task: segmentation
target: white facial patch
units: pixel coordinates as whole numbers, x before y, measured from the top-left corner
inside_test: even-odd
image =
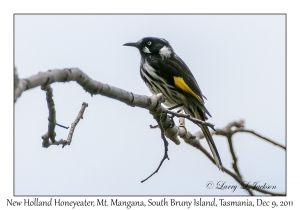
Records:
[[[164,46],[164,47],[160,49],[159,53],[162,58],[162,59],[167,58],[169,58],[170,57],[172,52],[171,51],[168,47]]]
[[[142,50],[146,53],[151,53],[148,47],[145,46]]]

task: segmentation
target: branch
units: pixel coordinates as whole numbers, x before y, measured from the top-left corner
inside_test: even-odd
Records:
[[[157,170],[153,174],[157,172],[164,161],[168,157],[167,152],[167,147],[168,143],[164,136],[166,136],[176,144],[180,144],[177,134],[178,130],[173,121],[167,114],[166,109],[160,105],[164,99],[162,94],[158,94],[151,97],[134,94],[118,88],[93,80],[80,70],[76,68],[71,69],[57,70],[50,70],[47,72],[43,72],[25,79],[20,80],[15,89],[14,101],[16,101],[24,91],[37,87],[37,86],[50,87],[49,84],[56,82],[62,82],[75,81],[85,89],[88,92],[92,94],[100,94],[120,101],[132,106],[136,106],[147,109],[150,111],[159,124],[162,131],[162,137],[165,147],[165,154]],[[56,123],[55,120],[55,116],[54,103],[52,99],[52,89],[45,89],[51,96],[48,102],[49,112],[49,116],[53,116],[49,122],[49,126],[52,126],[44,136],[43,134],[43,146],[48,147],[53,144],[57,145],[61,144],[63,145],[70,144],[73,132],[73,129],[71,129],[67,140],[56,141],[55,138],[54,128]],[[51,142],[48,141],[50,135]]]
[[[244,121],[242,120],[238,121],[235,121],[230,123],[222,129],[217,129],[214,133],[218,135],[222,135],[226,137],[227,138],[230,151],[232,159],[233,160],[232,167],[240,179],[241,180],[242,180],[242,176],[239,170],[237,163],[238,160],[233,147],[232,137],[233,133],[232,131],[232,127],[241,128],[245,127],[244,126]],[[248,190],[249,194],[251,194],[250,191],[249,192]]]
[[[245,129],[244,126],[244,121],[242,120],[238,121],[234,121],[230,123],[228,123],[228,125],[223,128],[222,129],[218,128],[214,131],[211,132],[212,135],[219,135],[227,137],[227,136],[232,135],[236,133],[241,132],[250,133],[268,142],[280,147],[285,150],[286,150],[286,147],[278,143],[277,143],[270,139],[261,135],[256,132],[252,130]],[[196,134],[201,136],[198,137],[200,138],[204,138],[204,135],[200,132]],[[236,129],[233,130],[231,129],[235,127]]]
[[[78,123],[80,119],[83,119],[83,114],[85,109],[88,105],[88,104],[84,102],[80,111],[77,117],[73,123],[72,123],[67,140],[60,139],[59,141],[55,140],[56,133],[55,135],[55,126],[58,125],[65,128],[67,127],[63,126],[62,126],[56,123],[56,116],[55,105],[53,99],[53,91],[50,85],[46,85],[41,87],[42,90],[46,91],[46,98],[49,112],[49,116],[48,121],[49,121],[48,126],[48,131],[42,137],[43,140],[42,145],[43,147],[47,148],[52,145],[58,145],[63,144],[62,148],[66,145],[70,145],[75,128]],[[50,139],[52,141],[49,141],[49,137]]]
[[[71,139],[76,125],[81,117],[77,117],[74,123],[72,124],[73,130],[71,128],[69,135],[68,140],[55,141],[55,135],[54,131],[55,123],[55,116],[54,101],[52,107],[52,90],[49,85],[55,82],[61,82],[76,81],[86,91],[93,95],[98,94],[118,100],[130,106],[135,106],[149,110],[156,120],[161,130],[161,136],[164,142],[165,148],[165,153],[163,158],[155,172],[142,182],[150,178],[153,174],[157,173],[165,159],[167,159],[168,143],[165,138],[166,137],[173,141],[177,146],[180,142],[178,136],[184,139],[185,142],[195,147],[201,151],[215,164],[214,160],[211,156],[201,145],[199,140],[204,137],[202,133],[198,132],[193,135],[187,130],[184,124],[184,118],[188,119],[197,124],[203,124],[204,123],[213,128],[215,125],[192,118],[188,115],[175,113],[167,109],[160,105],[164,99],[161,93],[150,97],[136,94],[96,81],[88,77],[87,75],[77,68],[70,68],[72,69],[54,70],[40,73],[26,79],[19,80],[15,70],[15,84],[14,101],[16,102],[24,91],[40,86],[45,87],[47,94],[47,98],[49,110],[49,121],[48,132],[43,137],[44,140],[43,145],[46,147],[52,144],[61,144],[65,145],[71,143]],[[217,135],[222,135],[227,137],[232,135],[237,132],[249,132],[267,141],[285,149],[286,148],[252,131],[243,129],[243,121],[238,122],[234,122],[222,129],[217,129],[211,133]],[[232,141],[229,140],[229,143],[234,163],[233,162],[233,167],[237,175],[224,168],[224,171],[231,176],[242,185],[243,183],[237,164],[237,159],[233,150]],[[176,126],[173,121],[172,117],[168,116],[167,113],[180,117],[180,125]],[[285,195],[270,192],[265,190],[255,189],[260,192],[273,195]],[[237,129],[233,131],[230,129],[235,126]],[[249,189],[255,186],[248,185]],[[248,189],[249,194],[253,195],[251,191]],[[51,142],[45,140],[50,138]],[[54,112],[54,117],[52,116]],[[79,114],[78,116],[83,116]]]
[[[242,177],[239,171],[237,164],[237,158],[235,154],[235,152],[233,146],[232,140],[232,136],[231,135],[226,139],[228,139],[228,143],[229,145],[230,151],[233,161],[232,166],[234,170],[239,177],[241,180],[242,178]]]
[[[42,90],[46,91],[46,98],[49,112],[49,116],[48,121],[49,121],[48,125],[48,129],[47,133],[42,136],[43,141],[42,145],[47,148],[48,147],[56,142],[55,140],[56,132],[55,134],[56,116],[55,105],[53,99],[53,91],[49,84],[41,87]],[[49,141],[49,137],[51,141],[50,143]]]
[[[286,196],[286,194],[280,193],[276,193],[266,190],[261,189],[249,184],[246,189],[252,189],[265,194],[269,194],[275,196]],[[242,180],[235,174],[229,170],[225,167],[222,168],[224,168],[224,172],[226,173],[236,180],[241,186],[245,186],[245,182]],[[214,163],[214,160],[210,154],[199,144],[200,145],[198,149],[204,153],[211,161],[212,162]]]
[[[179,118],[179,129],[178,135],[182,138],[183,138],[185,142],[198,149],[214,164],[216,164],[214,159],[210,154],[200,143],[200,139],[204,138],[204,136],[201,132],[197,132],[193,135],[188,131],[187,130],[185,126],[185,122],[184,118]],[[236,161],[237,163],[237,157],[236,159],[235,153],[232,146],[231,153],[234,160],[235,158],[235,162],[233,163],[233,167],[236,173],[236,174],[230,171],[230,170],[223,166],[224,170],[225,173],[229,175],[237,181],[241,186],[245,186],[245,182],[242,179],[242,175],[241,177]],[[244,126],[244,121],[235,122],[237,121],[230,123],[224,128],[222,129],[216,129],[216,131],[213,131],[212,134],[220,135],[228,137],[229,136],[227,132],[232,127],[242,127],[243,124]],[[254,195],[253,194],[251,190],[255,190],[262,193],[277,196],[284,196],[287,194],[280,193],[276,193],[266,190],[264,190],[248,184],[245,188],[245,190],[247,190],[250,195]],[[232,144],[232,141],[229,142]]]
[[[285,150],[286,150],[286,147],[269,139],[269,138],[263,136],[259,134],[254,131],[246,129],[242,129],[244,128],[240,129],[235,129],[237,130],[233,131],[233,135],[235,133],[241,132],[250,133],[268,142],[280,147]]]
[[[41,72],[28,78],[19,80],[19,82],[15,90],[14,95],[14,101],[16,102],[23,92],[30,89],[40,86],[43,86],[57,82],[63,82],[76,81],[84,90],[88,92],[92,95],[98,94],[112,98],[123,102],[131,106],[137,106],[142,108],[153,109],[157,104],[155,99],[151,100],[150,97],[134,94],[130,92],[96,81],[88,77],[87,75],[77,68],[70,68],[72,69],[56,70],[50,70],[46,72]]]
[[[214,127],[214,125],[208,122],[204,121],[194,118],[187,114],[182,113],[178,113],[167,109],[166,112],[173,115],[178,117],[182,117],[187,119],[196,124],[206,125],[210,127],[214,130],[215,130]]]
[[[149,110],[152,115],[156,115],[156,112],[164,113],[166,119],[162,123],[164,130],[164,135],[178,145],[180,142],[177,136],[177,127],[172,125],[172,119],[167,116],[165,108],[161,106],[161,101],[164,95],[160,94],[154,95],[150,97],[142,95],[134,94],[119,88],[102,83],[94,80],[88,77],[87,75],[77,68],[70,68],[72,69],[56,70],[50,70],[46,72],[41,72],[26,79],[20,79],[18,85],[16,88],[14,93],[14,97],[15,103],[24,91],[40,86],[45,86],[52,83],[57,82],[61,82],[76,81],[84,90],[88,92],[92,95],[98,94],[112,98],[120,101],[130,106],[135,106]]]
[[[73,134],[75,130],[76,125],[77,125],[81,118],[82,120],[83,118],[83,114],[86,108],[87,106],[88,108],[88,104],[84,102],[83,103],[81,109],[78,114],[78,115],[75,120],[71,125],[71,126],[68,137],[66,141],[66,144],[64,144],[63,147],[67,144],[70,145],[71,143]]]
[[[161,121],[161,117],[159,116],[157,116],[156,121],[157,121],[161,131],[161,138],[163,139],[164,143],[165,150],[164,155],[157,169],[149,176],[145,179],[140,182],[142,183],[146,181],[156,173],[157,173],[165,160],[168,159],[169,161],[168,152],[167,154],[168,150],[168,143],[164,135],[163,128]]]

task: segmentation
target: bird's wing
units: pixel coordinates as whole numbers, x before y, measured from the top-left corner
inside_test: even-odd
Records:
[[[175,54],[172,58],[157,62],[157,66],[154,66],[154,68],[162,68],[160,72],[158,73],[162,74],[166,74],[164,75],[160,75],[164,78],[167,78],[170,83],[175,85],[178,88],[188,93],[197,99],[198,99],[201,104],[205,104],[203,98],[207,99],[206,98],[202,93],[196,80],[187,65],[182,61],[180,57],[176,55]]]
[[[186,64],[181,60],[179,56],[175,55],[171,57],[172,58],[161,60],[163,59],[153,59],[149,61],[151,66],[155,69],[159,69],[161,70],[156,72],[159,76],[167,80],[168,83],[173,85],[178,88],[178,89],[187,93],[194,99],[199,102],[199,106],[200,106],[204,113],[206,113],[210,116],[211,116],[207,109],[205,108],[204,103],[204,97],[206,100],[206,98],[202,93],[198,85],[198,84],[193,75]]]
[[[203,98],[207,99],[206,98],[202,93],[197,82],[192,73],[188,67],[180,57],[175,54],[174,57],[174,59],[170,60],[171,62],[176,63],[179,68],[178,67],[175,69],[179,72],[175,72],[177,73],[179,77],[183,78],[183,79],[186,84],[194,93],[200,97],[203,102]]]

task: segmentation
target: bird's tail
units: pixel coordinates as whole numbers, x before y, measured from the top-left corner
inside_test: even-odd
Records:
[[[214,158],[215,162],[215,163],[219,169],[223,172],[224,170],[221,159],[211,134],[208,129],[207,125],[203,124],[197,124],[201,129],[205,138],[206,139]],[[187,113],[196,118],[200,120],[205,121],[206,118],[207,120],[206,112],[209,116],[210,115],[206,108],[205,108],[203,104],[200,104],[200,106],[191,106],[186,109],[185,108],[186,113]],[[197,107],[196,108],[196,109],[193,108]]]
[[[212,153],[216,164],[221,171],[224,171],[222,163],[217,149],[211,134],[209,131],[208,127],[205,125],[198,125],[200,126],[205,137],[207,141]]]

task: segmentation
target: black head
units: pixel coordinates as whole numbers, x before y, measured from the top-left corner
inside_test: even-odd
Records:
[[[146,37],[142,39],[135,43],[127,43],[123,45],[126,46],[130,46],[138,48],[142,56],[146,55],[147,54],[159,54],[163,57],[170,57],[172,53],[173,55],[173,50],[168,41],[164,39],[160,38],[150,37]]]

